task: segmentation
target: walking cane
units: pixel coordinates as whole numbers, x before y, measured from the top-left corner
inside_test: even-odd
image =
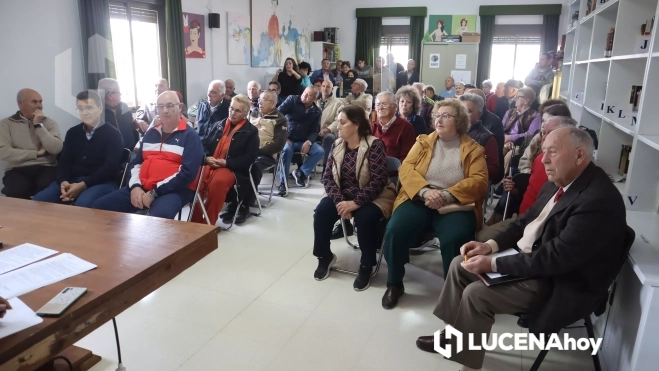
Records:
[[[507,211],[510,200],[510,192],[508,192],[508,193],[504,210],[503,220],[506,220]],[[509,175],[512,179],[513,173],[512,175],[513,170],[512,166],[509,166]],[[511,160],[515,155],[515,147],[513,146]]]

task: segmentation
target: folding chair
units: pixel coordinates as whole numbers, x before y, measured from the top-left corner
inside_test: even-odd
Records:
[[[397,193],[399,185],[398,171],[401,165],[401,163],[399,159],[392,157],[387,157],[387,172],[389,176],[389,180],[394,183]],[[376,252],[377,257],[376,266],[371,276],[374,277],[378,272],[380,268],[383,256],[384,240],[379,248]],[[357,242],[353,243],[349,239],[346,231],[345,222],[342,217],[340,220],[343,230],[346,243],[354,249],[359,249],[359,245]],[[343,269],[334,266],[330,269],[340,273],[356,275],[359,273],[354,271]],[[382,231],[383,235],[386,228],[386,219]],[[355,229],[354,233],[356,236],[357,232]]]
[[[627,225],[627,234],[625,242],[625,246],[622,254],[618,268],[618,275],[624,264],[627,260],[627,257],[635,239],[635,231]],[[612,283],[608,295],[596,307],[593,312],[596,316],[602,315],[606,310],[607,303],[612,303],[615,292],[617,277]],[[589,314],[584,317],[584,326],[587,331],[588,338],[595,338],[595,336],[592,322]],[[539,368],[548,352],[548,350],[542,350],[538,355],[531,368],[530,371],[538,371]],[[528,328],[529,321],[527,312],[514,314],[519,317],[517,324],[521,327]],[[601,371],[601,367],[597,353],[592,355],[594,369],[597,371]],[[565,327],[565,329],[579,328],[583,326],[571,326],[569,327]]]
[[[199,173],[198,180],[193,199],[190,203],[187,204],[182,207],[178,214],[178,220],[181,220],[183,208],[189,205],[190,209],[188,216],[187,222],[190,222],[195,207],[197,202],[199,203],[203,214],[207,224],[210,225],[210,223],[206,209],[199,193],[200,187],[203,181],[205,169],[205,157]]]
[[[257,203],[259,209],[259,213],[251,213],[255,216],[260,216],[262,212],[262,208],[270,205],[274,192],[275,180],[279,172],[283,165],[281,155],[277,153],[277,162],[273,165],[263,169],[264,172],[274,168],[275,170],[273,176],[270,192],[268,198],[268,202],[264,205],[261,204],[259,197],[262,193],[258,191],[258,185],[255,184],[252,174],[252,168],[254,164],[250,165],[249,174],[252,187]]]

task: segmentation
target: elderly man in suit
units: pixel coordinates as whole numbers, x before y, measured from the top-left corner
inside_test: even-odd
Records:
[[[346,104],[351,105],[358,105],[362,107],[366,112],[369,119],[372,110],[373,100],[373,96],[365,92],[368,87],[368,85],[365,80],[357,78],[359,79],[355,79],[351,87],[352,94],[348,95],[344,100]]]
[[[593,312],[600,303],[607,298],[609,287],[621,266],[626,234],[626,212],[622,197],[603,170],[592,162],[593,144],[589,134],[577,128],[559,128],[548,135],[543,145],[543,163],[549,180],[543,187],[536,201],[529,211],[493,239],[485,243],[470,242],[461,247],[461,255],[453,260],[434,314],[464,334],[463,351],[453,355],[450,359],[463,365],[462,370],[479,370],[482,366],[485,350],[468,350],[466,334],[474,334],[474,345],[481,345],[482,334],[489,334],[496,314],[529,313],[530,331],[536,334],[554,333]],[[494,272],[526,279],[497,284],[489,287],[480,282],[477,274],[484,274]],[[420,349],[431,352],[434,348],[434,337],[423,336],[416,341]],[[520,253],[507,256],[493,257],[489,254],[513,248]],[[439,342],[443,345],[454,342],[441,334]]]

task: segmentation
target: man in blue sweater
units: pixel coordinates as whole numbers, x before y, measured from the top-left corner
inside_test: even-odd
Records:
[[[124,145],[122,134],[113,126],[102,121],[103,107],[101,98],[95,91],[82,91],[76,97],[77,108],[82,123],[71,128],[67,132],[57,168],[57,179],[45,189],[34,196],[32,200],[53,203],[73,202],[76,206],[91,207],[93,202],[117,188],[117,177],[122,159]]]
[[[306,88],[301,96],[289,96],[278,108],[279,112],[286,116],[288,120],[288,140],[282,152],[282,161],[284,165],[284,169],[280,169],[280,177],[281,183],[279,187],[279,195],[283,197],[287,195],[285,183],[290,170],[290,165],[294,152],[300,152],[309,156],[302,166],[293,173],[298,185],[304,187],[308,187],[308,177],[311,173],[319,161],[323,158],[324,150],[322,146],[316,142],[320,129],[320,121],[322,113],[320,109],[315,103],[318,97],[318,91],[313,85]]]

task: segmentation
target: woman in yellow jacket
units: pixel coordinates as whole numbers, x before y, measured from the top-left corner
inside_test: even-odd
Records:
[[[466,134],[469,127],[469,115],[458,99],[446,99],[435,104],[432,115],[435,131],[429,135],[420,135],[399,170],[401,188],[394,205],[394,213],[386,229],[384,240],[384,252],[388,267],[387,290],[382,299],[382,306],[386,309],[393,309],[404,292],[403,279],[405,272],[405,264],[409,262],[409,250],[418,239],[417,237],[432,227],[439,240],[445,277],[451,262],[463,244],[473,240],[475,232],[481,229],[483,219],[482,206],[486,194],[488,181],[488,172],[483,148],[475,142]]]

